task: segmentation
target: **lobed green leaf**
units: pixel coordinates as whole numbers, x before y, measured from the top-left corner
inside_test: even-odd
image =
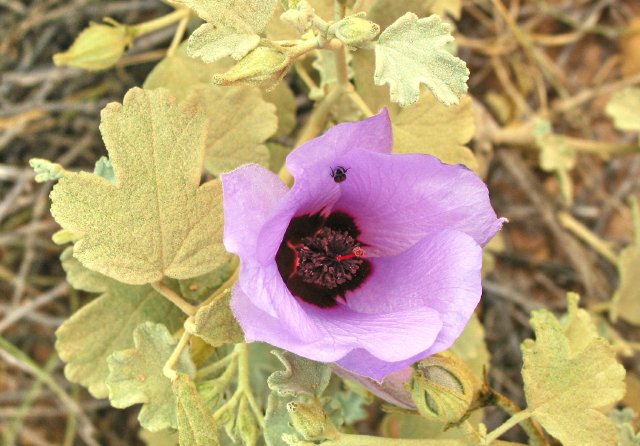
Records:
[[[194,317],[193,327],[189,328],[191,333],[201,338],[213,347],[218,347],[230,343],[238,343],[244,341],[244,333],[235,318],[230,308],[231,290],[226,290],[223,295],[214,301],[206,305],[199,307]]]
[[[200,186],[200,177],[206,139],[206,117],[192,106],[176,106],[166,90],[147,91],[135,88],[126,93],[123,104],[111,103],[102,111],[101,130],[116,177],[115,185],[100,176],[84,172],[67,174],[54,188],[51,194],[53,215],[63,228],[79,234],[80,238],[74,246],[74,256],[89,268],[128,284],[142,284],[158,281],[164,276],[182,279],[198,276],[214,269],[226,261],[227,256],[222,244],[222,189],[219,181],[210,181]]]
[[[199,107],[206,119],[205,130],[206,134],[204,168],[213,174],[218,175],[222,172],[232,170],[243,164],[251,162],[267,166],[269,162],[269,152],[264,142],[274,134],[278,128],[278,119],[282,118],[280,131],[290,131],[295,124],[295,102],[286,87],[275,89],[285,97],[279,97],[277,102],[268,99],[264,100],[259,89],[247,86],[227,87],[220,87],[210,84],[211,78],[215,72],[226,68],[221,64],[211,66],[189,57],[180,49],[175,55],[166,58],[152,71],[145,82],[144,87],[148,89],[167,88],[182,101],[192,107]],[[278,114],[276,116],[276,108],[270,102],[278,103]]]
[[[189,55],[209,63],[230,56],[237,60],[242,59],[245,55],[258,46],[260,39],[259,35],[265,28],[275,9],[276,0],[179,0],[197,13],[206,23],[200,26],[189,38],[187,51]]]
[[[471,139],[475,130],[472,100],[467,96],[463,97],[459,104],[447,107],[436,100],[433,95],[427,93],[422,95],[418,102],[400,111],[393,120],[394,140],[394,151],[398,153],[424,153],[434,155],[444,162],[450,164],[462,164],[475,171],[478,169],[478,163],[470,149],[465,146]]]
[[[280,360],[285,367],[285,371],[275,371],[268,379],[268,384],[270,389],[277,392],[280,396],[288,396],[305,395],[310,397],[314,397],[320,396],[327,386],[331,377],[331,369],[329,364],[315,362],[298,356],[290,352],[284,351],[273,351],[272,353]]]
[[[445,46],[454,39],[450,33],[450,26],[436,15],[419,19],[414,13],[406,13],[382,32],[375,47],[376,61],[374,80],[377,85],[388,83],[390,87],[391,100],[403,106],[407,106],[417,101],[420,94],[420,83],[425,84],[437,99],[446,105],[458,104],[460,98],[467,90],[467,82],[469,75],[465,62],[448,52]]]
[[[107,360],[109,371],[106,383],[109,389],[109,398],[112,405],[117,408],[125,408],[142,402],[143,406],[138,418],[143,428],[153,431],[169,428],[178,429],[177,413],[178,409],[177,400],[173,392],[171,382],[163,373],[164,365],[171,355],[176,344],[166,326],[150,322],[145,322],[137,327],[133,334],[134,348],[115,352]],[[191,377],[195,374],[195,368],[189,356],[189,352],[187,348],[182,352],[176,365],[177,372]],[[185,405],[185,396],[182,395],[182,404]]]
[[[526,340],[522,345],[524,366],[522,370],[529,413],[550,433],[566,446],[610,446],[618,441],[615,425],[597,408],[603,408],[621,399],[625,391],[624,378],[625,368],[616,361],[614,352],[606,340],[597,337],[587,314],[577,309],[577,296],[572,296],[569,301],[570,313],[564,326],[547,309],[534,312],[531,322],[536,334],[536,341]]]
[[[156,292],[151,286],[134,286],[121,283],[83,267],[72,255],[72,248],[67,248],[61,256],[62,264],[67,274],[67,279],[74,288],[103,294],[77,311],[56,330],[56,349],[62,360],[66,362],[65,375],[69,381],[84,385],[95,398],[106,398],[109,392],[105,382],[108,376],[107,359],[113,352],[133,347],[133,333],[136,327],[147,321],[163,323],[172,331],[182,326],[183,314],[178,308]]]

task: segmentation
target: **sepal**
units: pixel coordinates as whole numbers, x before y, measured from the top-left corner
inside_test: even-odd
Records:
[[[420,361],[415,365],[411,389],[411,396],[420,414],[425,417],[443,422],[452,423],[458,422],[467,414],[476,398],[481,385],[469,367],[462,361],[450,353],[444,352]]]

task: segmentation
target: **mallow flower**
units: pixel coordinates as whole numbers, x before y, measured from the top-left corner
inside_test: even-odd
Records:
[[[222,176],[225,220],[224,243],[227,250],[238,255],[241,262],[240,276],[232,292],[232,309],[243,330],[247,341],[263,341],[312,360],[335,363],[350,372],[377,380],[429,355],[447,349],[461,333],[480,299],[482,248],[502,226],[490,204],[486,186],[473,172],[460,165],[445,165],[433,156],[421,154],[392,154],[392,132],[388,112],[384,111],[364,121],[339,124],[293,151],[285,162],[295,181],[291,190],[273,173],[257,165],[246,165]]]

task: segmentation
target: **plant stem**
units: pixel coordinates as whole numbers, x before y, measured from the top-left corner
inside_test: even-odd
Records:
[[[186,8],[182,8],[176,10],[173,12],[164,16],[145,22],[138,24],[129,26],[129,32],[134,39],[140,36],[168,26],[178,21],[189,17],[190,13],[190,10]]]
[[[328,41],[325,47],[333,51],[335,59],[337,72],[337,78],[338,84],[344,88],[353,87],[350,83],[348,73],[347,50],[344,44],[339,40],[334,38]]]
[[[236,406],[242,397],[246,398],[248,403],[258,422],[263,430],[265,426],[263,413],[256,401],[251,389],[250,378],[250,369],[248,344],[244,343],[236,344],[233,354],[237,360],[238,372],[238,384],[231,398],[224,403],[221,407],[217,409],[213,415],[214,419],[218,420],[227,410]]]
[[[182,335],[179,341],[171,355],[163,367],[163,374],[172,381],[177,377],[177,373],[175,369],[175,366],[178,361],[180,356],[184,350],[188,343],[192,335],[189,332],[185,330]]]
[[[196,380],[201,380],[223,368],[234,360],[235,360],[237,356],[237,352],[233,352],[228,355],[217,361],[201,368],[197,370],[196,375]]]
[[[236,281],[239,275],[239,260],[237,256],[234,256],[232,260],[233,264],[233,272],[225,282],[217,288],[215,292],[198,306],[201,307],[209,304],[215,301],[225,293]]]
[[[348,92],[349,98],[354,102],[366,117],[370,117],[374,115],[374,113],[369,107],[364,100],[357,91],[353,90]]]
[[[565,136],[565,141],[574,149],[586,153],[591,153],[606,157],[613,155],[619,155],[633,153],[640,153],[640,145],[636,144],[625,144],[602,141],[596,141]]]
[[[165,285],[161,281],[151,283],[151,286],[160,294],[176,305],[178,307],[186,314],[189,316],[193,316],[197,310],[197,308],[187,302],[175,292]]]
[[[586,243],[615,266],[618,264],[618,257],[608,244],[600,238],[570,214],[564,211],[558,212],[558,218],[560,222],[564,227]]]
[[[538,425],[528,418],[527,420],[522,421],[521,425],[529,439],[529,444],[532,446],[548,446],[548,443],[545,438],[544,433]],[[512,416],[520,412],[521,410],[518,406],[505,396],[491,388],[490,390],[495,404],[507,413]]]
[[[507,421],[494,430],[490,432],[487,436],[485,440],[485,445],[490,445],[494,441],[513,427],[518,424],[526,420],[532,416],[532,412],[528,409],[525,409],[512,415]]]
[[[181,42],[187,27],[189,20],[189,16],[188,16],[181,19],[177,27],[171,43],[167,50],[166,57],[170,57],[174,55]]]

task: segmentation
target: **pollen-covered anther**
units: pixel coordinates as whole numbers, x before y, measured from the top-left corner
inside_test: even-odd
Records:
[[[298,268],[296,272],[305,282],[321,286],[329,289],[333,289],[351,280],[354,276],[363,262],[360,254],[364,254],[364,250],[359,246],[357,241],[345,231],[339,231],[324,226],[314,235],[304,238],[296,249],[298,257]]]

